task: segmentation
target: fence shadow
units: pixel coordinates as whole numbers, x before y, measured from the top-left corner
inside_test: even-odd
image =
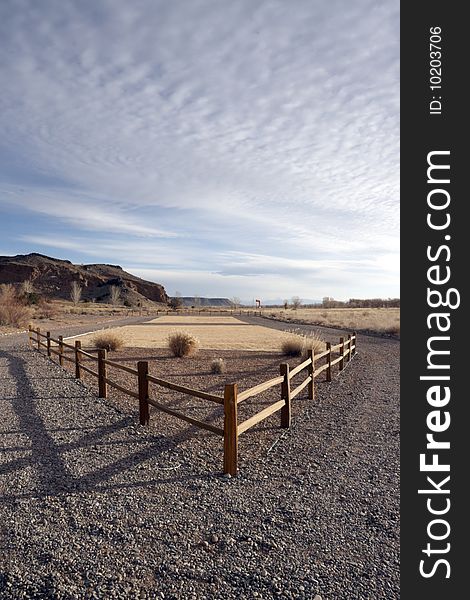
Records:
[[[56,395],[45,398],[41,390],[49,387],[48,380],[53,378],[52,389],[58,389],[58,380],[62,379],[69,384],[75,380],[64,372],[62,377],[45,374],[40,378],[28,374],[27,362],[20,352],[0,351],[0,359],[6,362],[6,378],[11,379],[11,386],[17,392],[4,399],[5,414],[9,410],[15,422],[15,427],[3,434],[7,436],[15,435],[17,439],[4,449],[3,460],[0,464],[0,482],[4,490],[0,501],[7,502],[18,498],[55,496],[72,493],[132,487],[155,486],[169,480],[166,474],[160,480],[152,470],[152,477],[138,482],[118,481],[126,471],[139,468],[144,462],[175,451],[180,443],[195,433],[191,426],[174,436],[162,436],[147,430],[144,436],[133,435],[130,440],[129,429],[137,423],[135,417],[127,416],[112,419],[109,407],[101,411],[107,422],[83,427],[73,425],[70,414],[71,404],[77,402],[77,396],[62,396],[59,389]],[[71,456],[85,467],[86,472],[78,473]],[[73,431],[73,441],[62,441],[61,436]],[[44,412],[44,399],[48,404],[48,410],[54,414],[53,419]],[[173,477],[172,481],[184,481],[188,476]],[[91,401],[84,389],[83,401]],[[35,386],[35,381],[41,381],[41,389]],[[64,426],[57,426],[62,419]]]

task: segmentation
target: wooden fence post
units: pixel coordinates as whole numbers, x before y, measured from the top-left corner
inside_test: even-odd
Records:
[[[344,368],[344,337],[340,337],[340,353],[341,359],[339,362],[339,369],[341,372]]]
[[[59,352],[59,363],[63,368],[63,353],[64,349],[63,342],[63,336],[58,336],[59,344],[59,348],[58,346]]]
[[[355,330],[353,333],[354,342],[354,346],[353,357],[356,353],[357,349],[357,334]]]
[[[40,352],[41,347],[40,344],[40,338],[41,340],[40,333],[40,329],[38,326],[36,330],[37,340],[37,348]]]
[[[326,380],[327,382],[331,382],[332,378],[332,374],[331,369],[332,369],[331,364],[331,344],[332,343],[328,342],[326,344],[328,352],[327,357],[328,367],[326,370]]]
[[[285,405],[282,407],[280,412],[281,416],[281,428],[289,428],[291,424],[291,399],[290,392],[289,365],[285,363],[280,365],[280,374],[285,378],[281,384],[281,398],[285,400]]]
[[[107,357],[107,349],[98,349],[98,376],[99,398],[106,398],[107,396],[106,370],[106,365],[105,361]]]
[[[311,360],[311,363],[307,368],[308,373],[311,378],[310,384],[309,382],[308,386],[308,397],[310,400],[314,400],[314,377],[313,375],[315,370],[314,359],[314,350],[313,348],[308,350],[308,356]]]
[[[237,411],[237,384],[226,384],[224,391],[224,473],[229,474],[233,476],[237,475],[238,451],[238,434]]]
[[[81,348],[81,341],[77,340],[76,342],[75,340],[75,376],[77,379],[81,379],[81,367],[80,369],[81,356],[80,352]]]
[[[141,425],[149,425],[149,405],[148,401],[149,393],[149,383],[147,377],[149,370],[147,361],[141,361],[137,362],[138,376],[139,410],[139,421]]]
[[[351,334],[348,334],[348,351],[346,354],[346,359],[348,363],[351,359],[351,355],[352,349],[351,351],[352,345],[352,338]]]
[[[51,334],[48,330],[46,333],[47,352],[47,356],[50,357],[51,357]]]

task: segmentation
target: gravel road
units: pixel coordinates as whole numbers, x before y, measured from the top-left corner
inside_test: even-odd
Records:
[[[164,420],[156,427],[142,428],[136,424],[136,416],[112,400],[100,400],[58,366],[21,344],[15,335],[0,340],[0,400],[1,404],[0,517],[0,598],[79,598],[252,599],[288,598],[334,600],[399,599],[399,343],[394,340],[359,336],[359,352],[349,366],[329,384],[318,383],[314,405],[301,398],[294,408],[294,424],[287,433],[271,422],[264,434],[277,442],[270,452],[262,431],[245,434],[248,460],[243,460],[239,478],[224,478],[215,468],[213,436],[178,423],[167,431]],[[337,340],[338,330],[324,331],[325,337]]]

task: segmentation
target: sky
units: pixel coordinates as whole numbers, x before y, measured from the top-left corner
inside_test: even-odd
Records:
[[[233,297],[266,301],[299,296],[304,299],[399,297],[399,0],[133,0],[1,0],[0,13],[0,256],[37,252],[78,263],[115,263],[136,275],[163,284],[169,294]]]

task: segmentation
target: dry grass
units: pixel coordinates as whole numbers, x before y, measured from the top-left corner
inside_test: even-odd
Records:
[[[5,326],[10,326],[18,328],[23,328],[28,324],[31,318],[31,309],[19,303],[12,303],[10,304],[0,304],[0,325]]]
[[[290,337],[282,342],[281,347],[281,352],[287,356],[298,356],[306,358],[308,351],[312,349],[317,353],[323,352],[326,348],[324,340],[317,334],[309,336],[302,335],[292,331]]]
[[[187,331],[176,331],[168,335],[168,347],[173,355],[173,356],[178,357],[190,356],[196,353],[200,345],[199,339]]]
[[[0,326],[9,326],[19,328],[25,327],[31,319],[32,311],[29,307],[24,305],[18,297],[16,290],[12,284],[2,284],[0,287]]]
[[[353,331],[368,331],[380,333],[396,334],[400,333],[400,308],[372,308],[368,309],[358,308],[340,308],[336,309],[314,308],[302,308],[295,311],[291,310],[277,309],[270,309],[269,316],[288,322],[299,322],[329,327],[330,326]]]
[[[281,351],[284,355],[289,356],[301,356],[303,349],[303,341],[301,337],[294,337],[287,339],[282,342],[281,347]]]
[[[214,359],[211,363],[211,373],[216,374],[220,374],[225,373],[226,369],[226,364],[223,358],[216,358],[218,359]]]
[[[59,313],[56,307],[53,303],[41,300],[35,310],[34,318],[39,319],[53,319],[58,316]]]
[[[97,348],[105,349],[109,351],[114,351],[118,350],[124,346],[124,340],[121,336],[114,332],[103,332],[93,338],[93,345]]]

